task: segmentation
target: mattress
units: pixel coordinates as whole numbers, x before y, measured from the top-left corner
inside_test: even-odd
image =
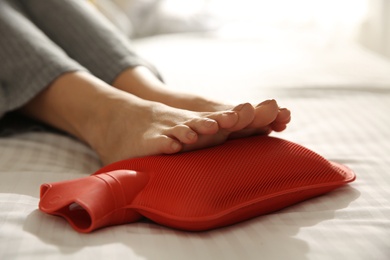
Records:
[[[390,62],[353,43],[332,45],[295,42],[271,42],[264,39],[234,39],[192,34],[151,37],[136,41],[134,45],[139,52],[159,68],[168,84],[175,89],[189,91],[234,103],[243,101],[258,102],[268,98],[276,98],[280,105],[290,108],[292,112],[292,121],[287,130],[272,135],[298,143],[318,153],[329,160],[346,165],[356,173],[357,178],[355,182],[324,195],[305,201],[282,210],[227,227],[204,232],[185,232],[167,228],[145,220],[134,223],[106,228],[87,234],[77,233],[61,218],[44,214],[38,210],[39,188],[42,183],[73,179],[89,175],[101,167],[96,155],[90,148],[70,136],[46,130],[31,130],[0,138],[0,259],[212,259],[389,259],[390,252]]]

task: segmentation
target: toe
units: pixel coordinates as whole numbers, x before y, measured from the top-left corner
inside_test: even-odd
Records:
[[[236,125],[239,120],[239,116],[238,116],[237,112],[233,111],[224,111],[220,112],[217,112],[207,115],[208,118],[215,120],[218,124],[219,128],[223,129],[227,129],[232,127]]]
[[[177,139],[180,142],[186,144],[191,144],[196,142],[198,137],[197,133],[188,126],[186,125],[178,125],[168,130],[165,134],[170,137],[173,138]]]
[[[208,118],[215,120],[218,124],[220,130],[224,130],[224,132],[233,132],[241,130],[248,126],[252,122],[254,118],[254,109],[252,105],[248,103],[244,103],[235,107],[232,111],[227,111],[217,112],[207,115]]]
[[[275,122],[282,123],[286,124],[290,122],[291,118],[291,113],[288,109],[284,108],[280,108],[277,116],[275,120]]]
[[[198,134],[202,134],[207,135],[214,134],[218,132],[219,128],[218,122],[216,120],[209,118],[195,118],[185,123],[185,125],[192,129],[194,131]]]
[[[270,124],[274,121],[275,121],[278,115],[279,111],[279,109],[276,101],[274,100],[266,100],[258,105],[255,109],[255,117],[251,124],[250,123],[249,127],[256,128],[261,128],[266,126]]]
[[[159,148],[156,154],[171,154],[175,153],[180,152],[182,148],[182,144],[178,141],[168,136],[162,135],[161,136],[155,140],[155,142]]]
[[[284,123],[273,122],[270,126],[271,129],[276,132],[280,132],[286,129],[287,127],[288,126]]]
[[[232,110],[237,113],[238,117],[238,120],[236,124],[232,127],[228,129],[228,130],[232,132],[239,131],[243,129],[253,122],[253,121],[255,117],[255,111],[254,107],[250,104],[249,103],[246,103],[239,105]]]

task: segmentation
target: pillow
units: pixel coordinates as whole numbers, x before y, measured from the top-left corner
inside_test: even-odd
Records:
[[[171,155],[163,155],[123,160],[104,167],[92,175],[84,178],[41,185],[39,209],[44,212],[64,217],[74,229],[80,232],[89,232],[102,227],[133,222],[145,217],[157,223],[173,228],[191,231],[201,231],[229,225],[264,214],[269,213],[310,198],[323,194],[354,180],[354,172],[342,165],[327,160],[312,151],[297,144],[278,138],[266,136],[257,136],[248,138],[231,140],[222,145],[201,150]]]

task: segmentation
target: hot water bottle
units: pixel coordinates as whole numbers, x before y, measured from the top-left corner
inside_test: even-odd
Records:
[[[330,191],[354,180],[356,175],[348,167],[327,160],[316,153],[298,144],[278,138],[266,136],[256,136],[247,138],[230,140],[221,145],[205,149],[171,155],[161,155],[123,160],[104,167],[90,176],[78,179],[45,184],[41,186],[39,207],[41,211],[65,218],[76,231],[89,232],[103,227],[134,222],[145,217],[155,222],[172,228],[190,231],[202,231],[229,225],[264,214],[272,212]]]

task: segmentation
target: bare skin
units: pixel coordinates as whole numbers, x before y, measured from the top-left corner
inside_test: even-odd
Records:
[[[185,93],[181,93],[171,90],[159,80],[145,67],[139,66],[140,67],[130,68],[122,72],[113,83],[114,87],[135,95],[141,98],[158,102],[163,103],[169,106],[193,111],[204,112],[213,112],[233,109],[234,106],[202,97]],[[291,119],[291,114],[289,110],[285,108],[280,108],[275,100],[266,100],[254,106],[254,120],[247,126],[239,131],[234,131],[229,137],[241,137],[256,134],[268,134],[273,131],[279,132],[284,130]]]
[[[119,75],[113,87],[85,72],[71,72],[58,77],[51,85],[22,108],[23,113],[63,130],[71,134],[90,145],[97,153],[104,165],[120,160],[136,157],[159,154],[169,154],[212,146],[222,143],[229,137],[240,137],[258,133],[283,130],[290,119],[289,111],[280,110],[274,100],[268,101],[257,107],[244,103],[234,107],[190,95],[172,93],[162,87],[157,79],[144,67],[137,67],[125,71]],[[123,86],[119,82],[126,82]]]

